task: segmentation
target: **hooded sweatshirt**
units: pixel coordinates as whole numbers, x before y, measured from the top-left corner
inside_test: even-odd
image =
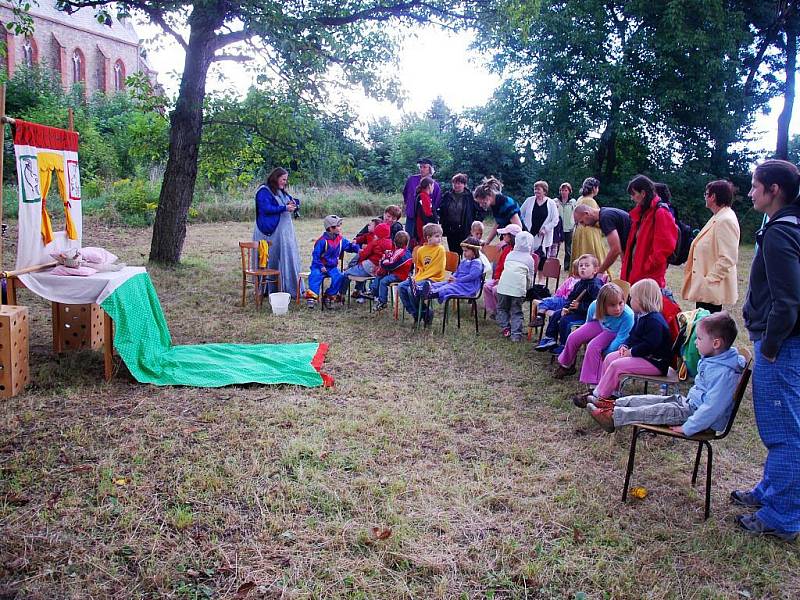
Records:
[[[684,435],[690,436],[710,428],[718,432],[724,431],[730,418],[733,397],[739,374],[743,371],[746,361],[735,348],[730,348],[719,355],[701,358],[698,367],[698,373],[687,397],[688,404],[694,411],[683,425]]]
[[[390,238],[390,225],[386,223],[380,223],[374,228],[375,239],[370,242],[359,252],[358,259],[359,264],[368,259],[375,266],[379,265],[380,261],[383,257],[385,252],[393,250],[393,244]]]
[[[800,335],[800,224],[800,206],[789,205],[776,212],[769,221],[757,234],[757,250],[751,266],[749,287],[743,313],[745,322],[751,341],[761,341],[761,352],[766,358],[775,359],[786,337]]]
[[[533,285],[535,273],[535,266],[532,256],[533,236],[527,232],[522,232],[516,236],[514,249],[510,252],[506,258],[502,274],[497,285],[497,293],[514,297],[525,297],[528,289]]]

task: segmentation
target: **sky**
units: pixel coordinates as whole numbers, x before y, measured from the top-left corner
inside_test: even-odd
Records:
[[[452,112],[460,112],[467,108],[485,105],[500,82],[500,77],[489,72],[484,57],[468,48],[473,39],[474,33],[456,33],[431,30],[418,37],[408,37],[399,54],[398,76],[405,90],[406,100],[401,108],[389,102],[379,102],[366,97],[361,90],[353,90],[344,94],[359,110],[359,118],[364,125],[383,116],[398,123],[404,115],[414,113],[421,114],[427,111],[436,97],[441,95]],[[162,33],[160,37],[163,47],[156,49],[148,48],[148,61],[159,73],[159,80],[172,98],[176,95],[179,81],[176,71],[182,70],[184,58],[182,50]],[[207,86],[208,91],[235,89],[244,94],[252,82],[253,75],[240,64],[227,61],[215,65],[209,75]],[[771,113],[758,115],[754,129],[754,150],[775,149],[777,134],[777,119],[784,99],[775,97],[770,104]],[[134,25],[143,39],[157,35],[161,30],[137,20]],[[795,103],[789,135],[800,133],[800,100]]]

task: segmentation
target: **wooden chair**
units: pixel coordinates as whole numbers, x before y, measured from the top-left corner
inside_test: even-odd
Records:
[[[620,394],[627,383],[635,381],[639,381],[644,383],[644,394],[648,393],[649,384],[661,386],[666,386],[666,391],[668,395],[671,388],[673,393],[679,393],[681,381],[676,370],[670,367],[666,376],[655,375],[653,376],[634,374],[622,374],[620,378],[619,388]]]
[[[395,321],[399,319],[400,315],[399,311],[401,306],[401,302],[399,298],[399,287],[402,282],[397,282],[389,284],[390,299],[391,297],[394,308],[393,312]],[[415,246],[412,250],[412,264],[415,265],[417,253],[419,246]],[[405,315],[405,310],[403,313],[403,320]]]
[[[614,279],[610,282],[617,285],[622,290],[624,295],[625,301],[627,303],[630,293],[631,284],[625,280],[619,279]]]
[[[493,265],[497,262],[502,252],[502,248],[498,245],[486,245],[482,247],[482,252]]]
[[[551,279],[555,279],[555,287],[551,290],[554,294],[560,283],[561,271],[561,264],[558,258],[552,257],[546,259],[541,273],[544,278],[544,283],[545,287],[549,287]],[[544,320],[538,326],[535,319],[538,315],[538,307],[539,301],[535,300],[531,300],[529,312],[528,341],[532,339],[533,329],[539,329],[539,341],[542,338],[544,329]]]
[[[260,308],[270,277],[274,278],[278,291],[282,290],[279,270],[266,268],[259,268],[256,264],[254,267],[253,262],[257,262],[258,250],[259,242],[255,241],[244,242],[240,241],[239,244],[241,256],[242,272],[242,306],[245,306],[246,300],[246,288],[248,284],[254,284],[255,305]]]
[[[447,298],[444,303],[442,322],[442,334],[444,334],[448,318],[448,307],[451,300],[456,301],[457,323],[457,328],[460,328],[460,301],[465,300],[471,305],[474,318],[476,336],[479,332],[478,323],[478,316],[477,301],[481,297],[485,281],[485,274],[481,277],[479,289],[476,294],[471,296],[455,296]]]
[[[718,433],[710,429],[691,436],[687,436],[671,431],[668,426],[640,424],[633,426],[632,437],[622,496],[622,501],[626,503],[629,485],[635,462],[636,444],[639,437],[646,432],[670,437],[691,442],[697,442],[698,446],[691,483],[694,487],[696,483],[703,446],[707,449],[704,519],[708,519],[710,512],[711,481],[713,462],[713,454],[711,442],[725,438],[731,430],[747,387],[751,375],[752,361],[752,355],[747,349],[738,350],[746,358],[746,365],[738,380],[734,393],[731,414],[724,432]]]

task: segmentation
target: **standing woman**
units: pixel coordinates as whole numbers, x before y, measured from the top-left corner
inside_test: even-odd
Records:
[[[533,249],[539,256],[539,270],[543,269],[544,263],[553,242],[553,232],[558,224],[559,214],[555,201],[546,195],[549,189],[547,182],[538,180],[534,185],[534,196],[528,197],[520,208],[522,221],[526,230],[534,236]]]
[[[757,234],[758,247],[751,267],[748,293],[743,311],[746,327],[755,347],[755,364],[753,374],[753,397],[755,417],[761,439],[768,451],[762,480],[753,490],[733,490],[731,497],[733,503],[751,508],[756,512],[737,517],[738,524],[750,533],[774,536],[787,541],[797,539],[800,528],[800,206],[797,199],[800,186],[800,171],[791,163],[779,160],[767,160],[755,168],[749,194],[755,210],[768,215],[769,221]]]
[[[654,279],[662,290],[666,285],[665,276],[668,265],[668,257],[674,252],[678,233],[674,218],[666,205],[659,206],[659,198],[656,194],[654,182],[644,175],[638,175],[630,181],[627,190],[635,207],[630,211],[631,227],[628,236],[622,263],[621,278],[631,284],[644,279]]]
[[[292,219],[292,215],[299,206],[299,201],[286,192],[289,171],[279,167],[270,172],[265,185],[259,187],[255,195],[256,211],[256,223],[253,235],[253,241],[267,240],[270,244],[268,268],[281,270],[282,291],[290,293],[290,297],[296,297],[300,263],[299,252]]]
[[[513,223],[522,228],[523,226],[520,216],[520,210],[515,200],[509,196],[501,194],[503,183],[495,177],[484,178],[481,184],[477,186],[473,193],[475,200],[484,211],[491,211],[496,222],[490,231],[486,239],[486,244],[490,243],[495,237],[499,228],[504,228]]]
[[[685,267],[684,280],[681,294],[684,299],[696,302],[696,307],[706,309],[713,313],[721,311],[723,305],[734,305],[738,299],[737,286],[737,267],[740,230],[737,218],[731,207],[733,200],[733,186],[728,180],[717,180],[707,184],[704,195],[706,206],[713,214],[691,245]]]
[[[579,257],[585,254],[590,254],[596,257],[599,263],[603,263],[608,252],[604,242],[604,236],[598,225],[588,226],[576,223],[573,235],[571,256]],[[575,206],[586,205],[593,209],[600,209],[595,199],[599,191],[600,181],[593,177],[584,179],[580,192],[581,196]]]
[[[413,237],[415,223],[414,221],[417,199],[417,189],[421,180],[426,177],[433,179],[435,171],[432,161],[428,158],[423,158],[418,161],[418,173],[408,177],[404,187],[403,194],[406,218],[405,227],[406,232]],[[441,198],[441,191],[439,183],[434,180],[431,198],[433,208],[438,211]]]
[[[575,227],[574,210],[577,205],[577,199],[571,198],[572,190],[571,183],[565,182],[559,186],[559,197],[557,200],[557,206],[561,220],[563,240],[565,249],[565,255],[563,267],[568,273],[571,269],[572,255],[572,241],[573,231]]]

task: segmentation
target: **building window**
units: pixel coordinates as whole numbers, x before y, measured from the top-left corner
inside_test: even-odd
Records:
[[[114,65],[114,85],[116,91],[121,91],[125,89],[125,79],[126,77],[124,64],[121,60],[117,60]]]
[[[73,83],[85,82],[85,61],[83,53],[79,49],[75,49],[72,59],[73,63]]]
[[[31,67],[38,62],[38,53],[35,41],[31,38],[26,38],[23,44],[23,51],[24,63],[27,67]]]

